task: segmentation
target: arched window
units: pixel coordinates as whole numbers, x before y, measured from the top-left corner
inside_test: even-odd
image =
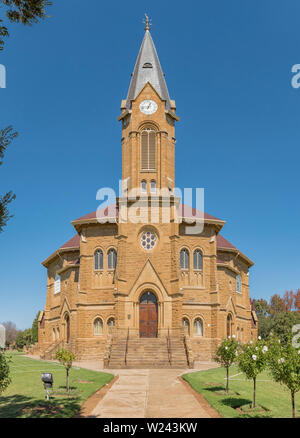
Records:
[[[156,132],[151,129],[144,129],[141,134],[141,169],[147,171],[156,170]]]
[[[151,180],[150,185],[150,192],[153,193],[151,194],[156,193],[156,182],[155,180]]]
[[[184,317],[182,320],[182,325],[185,333],[186,332],[189,336],[190,334],[190,324],[188,318]]]
[[[59,341],[60,337],[60,330],[61,329],[57,328],[57,338]]]
[[[61,290],[61,279],[59,274],[56,274],[54,284],[54,293],[56,294],[60,292]]]
[[[95,251],[94,256],[94,269],[97,270],[102,270],[103,268],[103,254],[102,250],[99,249]]]
[[[194,251],[193,258],[194,270],[202,270],[203,265],[202,258],[202,252],[198,249]]]
[[[239,273],[236,277],[236,292],[241,293],[242,291],[242,285],[241,276]]]
[[[107,329],[108,333],[110,333],[112,329],[115,325],[115,319],[112,317],[108,319],[107,322]]]
[[[147,193],[147,182],[144,180],[142,180],[141,183],[141,193]]]
[[[53,328],[52,333],[52,337],[53,341],[56,341],[56,332],[55,328]]]
[[[112,316],[111,318],[109,318],[107,322],[107,326],[111,327],[115,325],[115,320]]]
[[[111,270],[116,268],[117,258],[117,253],[115,249],[110,249],[108,252],[108,269],[110,269]]]
[[[201,336],[203,336],[203,324],[201,319],[200,318],[196,318],[194,321],[194,335]]]
[[[97,318],[94,322],[94,335],[103,335],[103,323],[101,318]]]
[[[189,269],[189,253],[187,249],[182,249],[180,252],[180,268],[183,269]]]

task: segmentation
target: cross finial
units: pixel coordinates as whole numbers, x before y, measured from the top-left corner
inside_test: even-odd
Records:
[[[145,25],[145,31],[150,30],[152,24],[151,22],[151,18],[150,20],[148,16],[145,12],[145,20],[144,18],[143,22]]]

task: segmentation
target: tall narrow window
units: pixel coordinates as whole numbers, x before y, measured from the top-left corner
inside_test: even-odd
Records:
[[[157,193],[156,192],[156,182],[155,180],[151,180],[150,185],[150,192],[153,194]]]
[[[226,329],[227,333],[227,337],[231,337],[232,331],[232,319],[231,314],[228,314],[227,318],[227,322],[226,326],[227,325]]]
[[[203,324],[201,319],[200,318],[196,318],[194,321],[194,335],[203,336]]]
[[[202,260],[202,254],[200,250],[195,250],[193,256],[194,270],[202,270],[203,265]]]
[[[156,170],[156,132],[150,129],[147,129],[141,132],[141,169],[147,171]]]
[[[54,284],[54,293],[56,294],[60,292],[61,288],[61,282],[60,275],[56,274]]]
[[[108,269],[110,269],[111,270],[116,268],[117,258],[117,253],[115,249],[110,249],[108,252]]]
[[[182,324],[184,329],[184,332],[188,334],[189,336],[190,334],[190,324],[188,318],[184,317],[182,320]]]
[[[181,269],[189,269],[189,253],[187,249],[182,249],[180,252],[180,265]]]
[[[147,182],[144,180],[142,180],[141,185],[141,193],[147,193]]]
[[[102,335],[103,333],[103,323],[101,319],[102,318],[97,318],[94,322],[94,335]]]
[[[103,254],[102,250],[99,249],[95,251],[94,256],[94,269],[97,270],[102,270],[103,268]]]
[[[239,273],[236,278],[236,292],[241,293],[242,291],[242,285],[241,276]]]

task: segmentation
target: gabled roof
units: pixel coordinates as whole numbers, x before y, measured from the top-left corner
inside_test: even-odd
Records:
[[[45,267],[49,261],[61,252],[65,251],[78,250],[79,250],[80,246],[80,236],[77,234],[70,239],[60,247],[46,259],[42,262],[42,263]]]
[[[147,29],[144,36],[136,62],[132,76],[126,101],[126,108],[131,110],[131,101],[135,99],[145,85],[149,82],[154,88],[162,99],[166,101],[166,110],[170,109],[171,105],[168,91],[164,76],[157,53],[156,49],[149,30]]]
[[[90,223],[97,222],[97,221],[101,222],[101,219],[112,218],[118,218],[119,212],[118,206],[115,204],[111,204],[111,205],[102,209],[97,210],[81,217],[71,222],[75,227],[77,224]],[[210,222],[214,223],[218,223],[222,227],[225,223],[225,221],[206,213],[203,214],[202,212],[196,209],[191,207],[184,204],[181,204],[178,211],[179,217],[191,219],[190,218],[202,219],[200,218],[204,217],[206,223]]]
[[[116,204],[112,204],[102,209],[96,210],[73,221],[72,220],[72,224],[76,224],[76,222],[82,222],[91,220],[95,219],[99,219],[104,218],[102,219],[109,218],[118,217],[118,208]]]
[[[225,239],[222,235],[218,234],[217,237],[217,247],[220,248],[232,249],[236,249],[229,241]]]
[[[217,248],[218,250],[227,251],[235,253],[239,256],[243,258],[250,266],[253,266],[254,264],[255,263],[244,254],[240,251],[226,239],[222,236],[223,235],[218,234],[216,239],[217,241]],[[216,262],[219,263],[224,263],[224,262],[220,260]]]
[[[180,204],[179,211],[179,215],[180,213],[181,217],[190,218],[194,217],[196,218],[200,218],[204,217],[204,219],[214,221],[219,221],[225,224],[225,221],[222,220],[218,218],[204,212],[204,215],[201,211],[191,207],[185,204]]]
[[[77,234],[75,235],[59,248],[59,249],[72,248],[79,248],[80,244],[80,236]]]

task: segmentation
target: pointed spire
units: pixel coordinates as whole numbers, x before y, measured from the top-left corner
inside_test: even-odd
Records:
[[[145,33],[132,76],[126,101],[126,108],[131,109],[131,101],[135,99],[148,81],[151,84],[163,100],[166,100],[166,109],[170,109],[170,99],[167,87],[160,63],[155,46],[150,33],[151,21],[147,15],[145,14],[146,19],[144,20],[145,26]]]

